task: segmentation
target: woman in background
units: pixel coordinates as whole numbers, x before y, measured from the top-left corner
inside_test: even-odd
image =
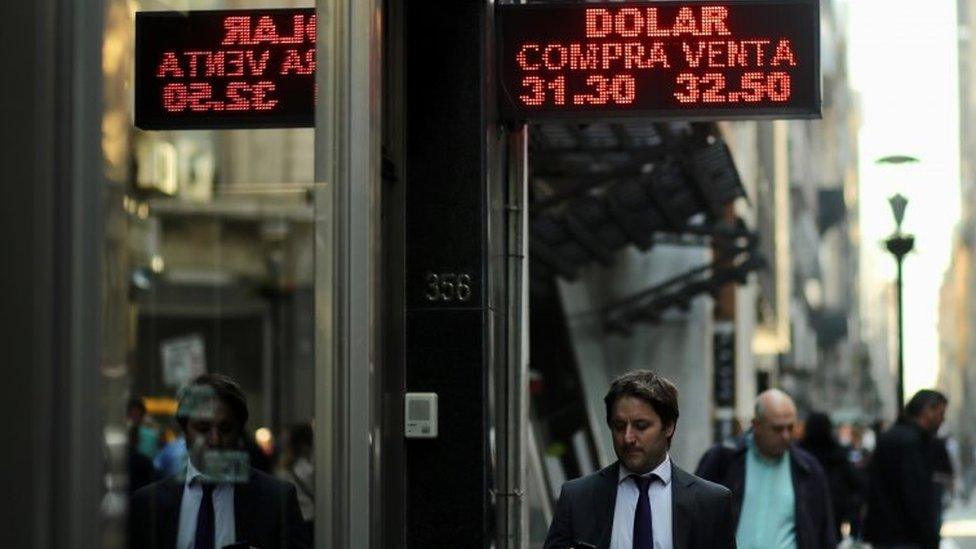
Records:
[[[816,457],[826,473],[833,505],[834,521],[838,543],[842,540],[841,523],[852,523],[858,510],[855,502],[859,500],[857,496],[863,489],[862,483],[849,459],[848,452],[834,437],[832,424],[828,415],[813,411],[806,420],[803,439],[800,443],[801,447]]]
[[[314,472],[312,454],[313,444],[311,424],[306,423],[292,425],[288,433],[287,444],[276,474],[279,478],[289,481],[296,486],[299,505],[302,516],[311,536],[313,531],[314,507]]]

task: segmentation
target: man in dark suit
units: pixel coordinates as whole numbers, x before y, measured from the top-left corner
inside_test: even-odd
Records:
[[[677,390],[673,384],[652,372],[639,370],[629,372],[614,380],[605,398],[606,413],[618,461],[602,470],[568,482],[563,485],[544,547],[548,549],[566,548],[631,549],[726,549],[735,547],[731,495],[727,489],[685,472],[671,462],[668,452],[678,417]]]
[[[218,549],[226,547],[272,549],[304,549],[310,547],[310,537],[302,522],[294,486],[249,467],[241,441],[248,415],[246,400],[239,386],[228,377],[217,374],[204,374],[193,381],[181,396],[177,417],[186,437],[189,459],[185,473],[155,483],[134,492],[129,515],[129,549]]]
[[[879,438],[869,469],[870,483],[865,521],[865,540],[882,549],[891,547],[898,548],[937,549],[940,544],[939,522],[941,507],[933,481],[935,472],[933,449],[935,441],[934,437],[944,420],[948,400],[944,394],[933,390],[921,390],[908,402],[900,420]]]

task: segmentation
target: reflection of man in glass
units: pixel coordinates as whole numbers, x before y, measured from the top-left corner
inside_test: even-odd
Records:
[[[228,377],[217,374],[204,374],[193,381],[181,394],[177,418],[185,435],[189,458],[185,473],[157,482],[137,491],[133,496],[129,525],[130,548],[218,549],[228,546],[293,549],[310,547],[310,541],[302,522],[294,486],[248,467],[247,453],[242,450],[241,438],[248,416],[246,400],[239,386]]]

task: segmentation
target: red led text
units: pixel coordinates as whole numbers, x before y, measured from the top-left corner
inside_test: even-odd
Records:
[[[585,23],[586,38],[624,37],[684,37],[727,36],[731,34],[727,26],[728,11],[726,7],[708,6],[704,7],[681,7],[672,21],[661,21],[658,8],[651,7],[642,9],[634,7],[614,9],[608,8],[593,8],[585,10]]]
[[[258,17],[247,15],[225,17],[224,22],[225,34],[221,45],[315,44],[316,35],[316,15],[292,15],[291,27],[279,29],[272,17],[267,15]]]
[[[276,92],[282,78],[314,78],[316,23],[315,15],[295,14],[290,19],[290,24],[284,27],[277,25],[271,16],[229,15],[223,19],[224,34],[221,42],[213,49],[171,50],[162,52],[154,75],[160,83],[160,103],[167,113],[261,112],[275,110],[280,102]]]
[[[525,9],[507,8],[503,15],[512,14],[511,23],[502,18],[504,100],[511,111],[529,116],[549,116],[563,112],[623,113],[689,111],[695,109],[748,112],[749,108],[788,109],[799,103],[819,109],[816,33],[805,31],[816,28],[818,20],[816,2],[774,3],[744,0],[724,5],[709,5],[691,0],[686,2],[664,1],[651,4],[625,3],[615,6],[567,6]]]
[[[270,97],[275,89],[274,82],[262,81],[252,84],[240,80],[226,83],[215,95],[215,87],[210,82],[179,83],[175,82],[166,85],[163,89],[163,105],[167,112],[178,113],[187,111],[196,112],[215,112],[269,111],[274,109],[279,100]]]
[[[699,76],[693,73],[682,73],[677,77],[678,89],[673,95],[682,104],[706,103],[757,103],[766,100],[779,103],[789,100],[791,92],[791,80],[787,73],[781,72],[763,73],[759,71],[742,74],[735,87],[729,87],[726,77],[720,73],[708,73]]]

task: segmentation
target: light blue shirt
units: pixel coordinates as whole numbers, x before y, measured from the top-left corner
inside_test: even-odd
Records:
[[[672,464],[668,455],[657,468],[642,476],[656,475],[662,480],[656,480],[649,485],[648,492],[651,510],[653,539],[653,549],[672,549]],[[619,468],[618,483],[610,549],[633,549],[633,533],[635,514],[639,493],[636,483],[628,478],[632,473],[621,463]]]
[[[180,510],[177,549],[194,549],[194,545],[198,515],[203,495],[201,484],[203,475],[188,459],[185,483]],[[214,547],[219,548],[235,543],[234,486],[229,483],[219,483],[213,491],[215,530],[215,542]]]
[[[796,549],[794,488],[792,481],[789,451],[778,459],[771,460],[761,455],[750,437],[748,441],[749,448],[746,457],[745,492],[736,537],[736,541],[738,549]]]
[[[153,462],[155,468],[165,477],[173,476],[184,472],[186,468],[188,457],[185,437],[181,434],[179,437],[165,445],[156,455]]]

